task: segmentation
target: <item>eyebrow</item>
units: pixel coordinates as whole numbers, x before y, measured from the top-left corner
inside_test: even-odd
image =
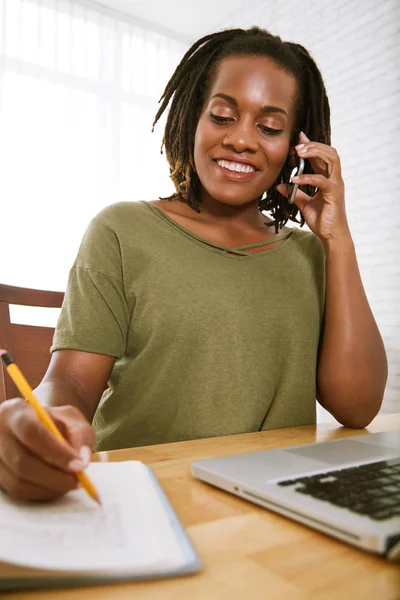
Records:
[[[261,112],[264,113],[274,113],[276,112],[284,114],[288,119],[288,115],[285,110],[279,107],[268,105],[266,105],[261,108]],[[218,93],[214,95],[213,95],[211,99],[218,97],[223,99],[227,101],[228,103],[237,108],[238,104],[235,98],[226,94],[222,93]]]

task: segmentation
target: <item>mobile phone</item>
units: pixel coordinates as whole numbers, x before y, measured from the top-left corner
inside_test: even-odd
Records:
[[[290,182],[293,176],[303,174],[304,169],[305,165],[305,161],[303,158],[299,158],[299,161],[298,166],[294,167],[291,174],[290,178]],[[288,203],[293,205],[295,198],[298,188],[298,184],[293,184],[292,182],[291,187],[291,189],[288,198]]]

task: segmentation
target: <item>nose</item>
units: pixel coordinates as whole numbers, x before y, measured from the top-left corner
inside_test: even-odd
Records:
[[[231,148],[237,153],[249,152],[253,153],[257,152],[258,144],[256,137],[257,133],[254,123],[251,123],[247,120],[244,119],[237,122],[229,128],[223,141],[223,145]]]

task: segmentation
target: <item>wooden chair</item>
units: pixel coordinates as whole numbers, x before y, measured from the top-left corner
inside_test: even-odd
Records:
[[[39,384],[47,369],[50,359],[50,348],[54,331],[54,327],[48,327],[11,323],[9,305],[18,305],[40,307],[60,308],[62,304],[64,293],[60,292],[31,289],[11,286],[0,284],[0,347],[7,350],[21,369],[33,389]],[[0,370],[0,403],[8,398],[20,396],[10,377],[1,365]]]

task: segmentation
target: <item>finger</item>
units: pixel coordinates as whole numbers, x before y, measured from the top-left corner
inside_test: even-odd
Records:
[[[292,177],[292,182],[299,185],[309,185],[319,189],[326,192],[330,191],[332,189],[332,185],[331,181],[324,176],[320,174],[302,174],[304,175],[296,176]]]
[[[93,428],[87,420],[78,409],[73,406],[60,406],[62,407],[50,408],[49,413],[55,421],[62,429],[65,437],[69,444],[80,454],[82,448],[86,448],[85,452],[91,454],[91,451],[95,444],[96,438],[95,433]]]
[[[337,152],[335,148],[327,144],[321,143],[322,142],[313,141],[308,138],[302,131],[299,136],[300,143],[294,147],[314,145],[319,147],[327,153],[327,155],[340,160]]]
[[[322,174],[328,178],[332,173],[333,169],[326,161],[321,158],[317,149],[313,147],[306,147],[297,150],[299,156],[308,160],[314,172],[318,174]]]
[[[44,501],[53,500],[61,495],[53,490],[52,490],[36,485],[15,477],[5,465],[0,460],[0,476],[1,486],[13,499],[21,501]]]
[[[311,161],[309,158],[309,161],[314,172],[323,174],[327,174],[327,165],[324,160],[319,158],[313,159],[311,156]],[[296,147],[302,146],[306,147],[308,144],[312,144],[311,140],[307,136],[304,132],[301,131],[299,137],[300,144]]]
[[[69,462],[75,459],[80,459],[78,452],[67,443],[59,439],[40,422],[34,410],[30,406],[23,402],[14,406],[10,417],[9,418],[9,432],[23,445],[32,453],[48,464],[66,471],[68,467]]]
[[[31,454],[16,438],[10,436],[7,444],[0,445],[0,460],[16,480],[21,480],[25,482],[57,494],[62,495],[77,487],[77,480],[75,476],[52,467],[38,459],[35,455]]]
[[[309,197],[306,193],[299,189],[298,189],[296,193],[293,205],[296,205],[299,210],[302,211],[305,205],[310,201],[314,199],[314,197]],[[281,194],[287,198],[289,195],[291,186],[287,184],[279,184],[276,188]]]
[[[339,157],[335,149],[327,145],[314,142],[308,142],[296,146],[295,148],[299,157],[304,158],[308,160],[314,172],[325,175],[326,177],[339,179],[341,176],[341,169]]]
[[[311,141],[303,131],[301,131],[299,137],[301,143],[311,142],[309,141]]]

